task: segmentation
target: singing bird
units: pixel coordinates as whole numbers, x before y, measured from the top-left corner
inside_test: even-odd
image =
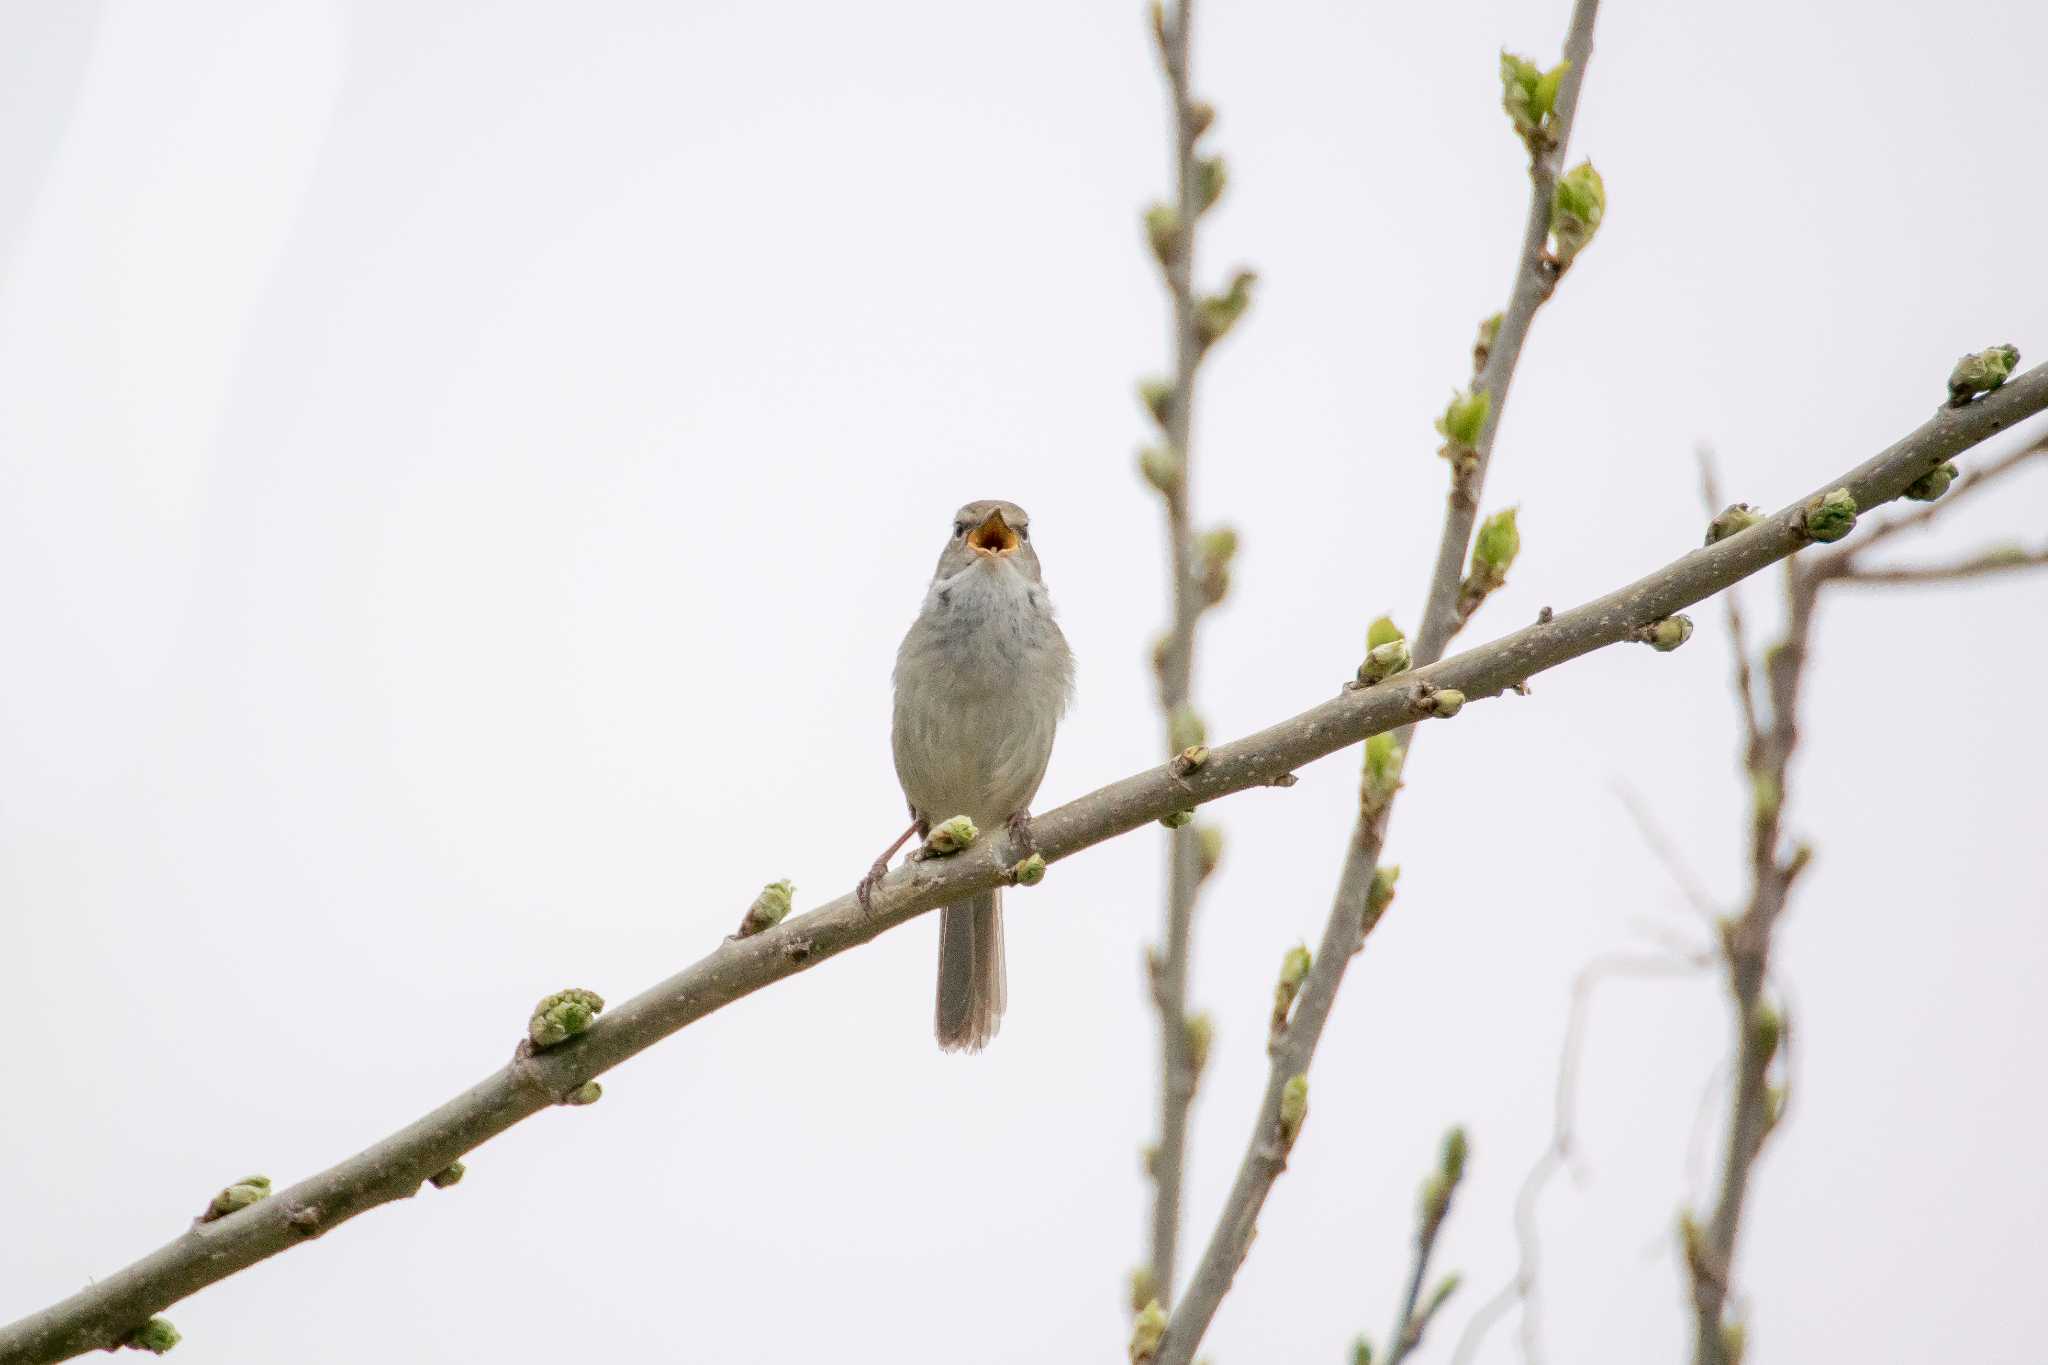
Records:
[[[1005,827],[1016,849],[1029,848],[1029,806],[1045,774],[1056,727],[1072,696],[1074,660],[1054,617],[1024,509],[1006,500],[969,502],[956,513],[920,612],[899,648],[894,673],[893,754],[913,824],[874,865],[860,887],[864,901],[902,843],[957,815],[968,815],[983,832]],[[1007,1002],[1000,895],[994,888],[943,908],[935,1017],[936,1038],[944,1051],[980,1051],[996,1033]]]

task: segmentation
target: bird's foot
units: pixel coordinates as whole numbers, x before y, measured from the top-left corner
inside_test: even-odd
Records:
[[[877,860],[856,885],[856,897],[863,914],[872,913],[872,898],[874,890],[888,872],[888,857]]]

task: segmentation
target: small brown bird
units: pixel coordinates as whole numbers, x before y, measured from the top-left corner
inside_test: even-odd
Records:
[[[967,815],[985,832],[1004,826],[1017,844],[1029,846],[1029,806],[1045,774],[1056,727],[1072,696],[1073,660],[1046,593],[1026,511],[1010,501],[971,501],[957,511],[920,613],[899,648],[894,675],[893,751],[897,773],[914,823],[876,863],[862,884],[864,898],[903,842],[956,815]],[[977,1051],[995,1035],[1007,1002],[999,891],[991,890],[943,908],[935,1026],[941,1049]]]

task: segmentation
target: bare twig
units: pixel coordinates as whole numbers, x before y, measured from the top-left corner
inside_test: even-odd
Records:
[[[1928,564],[1889,565],[1851,568],[1829,580],[1849,585],[1887,585],[1902,586],[1946,583],[1991,576],[2048,565],[2048,546],[2030,549],[2014,546],[1992,547],[1962,559]]]
[[[1536,1210],[1542,1194],[1557,1171],[1570,1168],[1576,1153],[1576,1097],[1588,1014],[1594,989],[1611,979],[1695,974],[1713,965],[1711,952],[1688,956],[1631,953],[1607,955],[1590,963],[1575,977],[1556,1079],[1551,1140],[1526,1175],[1517,1196],[1514,1219],[1519,1259],[1514,1277],[1479,1308],[1459,1338],[1452,1365],[1461,1365],[1470,1360],[1494,1325],[1517,1305],[1522,1306],[1522,1347],[1524,1359],[1532,1365],[1541,1360],[1541,1335],[1536,1292],[1541,1263]]]
[[[928,912],[1018,877],[1000,838],[985,838],[959,854],[900,867],[881,880],[866,910],[852,892],[751,936],[721,941],[706,957],[599,1017],[587,1031],[548,1051],[516,1057],[468,1090],[353,1157],[233,1214],[195,1228],[56,1305],[0,1329],[0,1365],[52,1361],[115,1344],[155,1311],[381,1204],[407,1197],[470,1150],[577,1092],[595,1077],[713,1012]],[[1214,746],[1203,764],[1183,773],[1166,764],[1119,780],[1037,818],[1033,831],[1041,857],[1049,864],[1165,817],[1253,787],[1281,785],[1302,765],[1435,712],[1442,693],[1453,690],[1475,699],[1496,696],[1537,674],[1630,637],[1639,626],[1679,611],[1799,551],[1808,497],[1792,503],[1740,536],[1687,554],[1614,592],[1426,668],[1369,688],[1347,691],[1243,739]],[[1847,489],[1861,507],[1887,503],[1938,463],[2048,408],[2048,365],[1962,408],[1943,408],[1893,446],[1822,487]],[[1280,1049],[1303,1059],[1321,1030],[1341,958],[1317,962]],[[1276,1132],[1278,1098],[1260,1112],[1259,1139]],[[1256,1209],[1248,1191],[1233,1207]]]
[[[1463,571],[1477,516],[1480,493],[1514,372],[1535,313],[1554,291],[1560,271],[1548,248],[1556,186],[1591,51],[1598,0],[1577,0],[1565,44],[1566,70],[1557,92],[1550,133],[1530,140],[1531,195],[1511,296],[1498,327],[1475,354],[1476,388],[1488,396],[1487,412],[1469,449],[1453,454],[1443,530],[1412,658],[1417,667],[1435,663],[1484,595],[1465,592]],[[1393,799],[1390,791],[1364,796],[1340,872],[1334,904],[1292,1027],[1275,1046],[1265,1095],[1249,1148],[1185,1300],[1173,1314],[1159,1355],[1160,1365],[1187,1365],[1249,1247],[1251,1224],[1285,1161],[1270,1140],[1284,1086],[1305,1073],[1349,961],[1373,926],[1371,901]],[[1393,764],[1397,774],[1413,739],[1412,727],[1402,730]]]

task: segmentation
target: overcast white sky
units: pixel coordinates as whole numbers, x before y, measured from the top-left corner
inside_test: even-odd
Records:
[[[897,826],[886,675],[954,506],[976,496],[1024,502],[1080,664],[1080,693],[1040,800],[1055,805],[1156,759],[1147,651],[1166,609],[1159,516],[1130,459],[1145,428],[1130,385],[1164,359],[1163,303],[1136,215],[1165,186],[1163,103],[1139,4],[301,3],[30,0],[0,15],[0,935],[11,1035],[0,1055],[0,1319],[37,1308],[167,1240],[222,1183],[253,1170],[294,1181],[388,1132],[502,1063],[536,997],[573,982],[622,999],[711,948],[764,880],[794,878],[801,907],[844,891]],[[367,1218],[173,1308],[192,1360],[1120,1360],[1125,1270],[1141,1256],[1156,1047],[1138,964],[1159,917],[1161,839],[1141,833],[1071,860],[1010,904],[1011,1013],[989,1054],[942,1058],[929,1039],[935,929],[928,919],[717,1015],[611,1076],[599,1107],[544,1115],[476,1153],[464,1185]],[[1694,444],[1720,448],[1732,495],[1780,505],[1922,421],[1957,353],[2004,340],[2048,356],[2040,5],[1611,3],[1574,140],[1606,176],[1609,220],[1533,333],[1486,499],[1522,505],[1523,560],[1470,632],[1476,642],[1631,579],[1699,541]],[[2039,687],[2048,583],[2039,579],[1830,602],[1791,811],[1820,854],[1781,936],[1801,1048],[1795,1114],[1764,1160],[1740,1269],[1757,1361],[2039,1358],[2047,937]],[[1213,4],[1199,16],[1196,63],[1233,175],[1202,264],[1258,266],[1259,303],[1206,371],[1196,502],[1244,534],[1234,596],[1205,633],[1197,689],[1214,735],[1240,735],[1332,693],[1380,610],[1414,621],[1442,504],[1431,418],[1465,372],[1473,324],[1504,302],[1527,186],[1497,99],[1496,49],[1557,52],[1566,2]],[[1218,1363],[1338,1361],[1358,1329],[1384,1337],[1407,1252],[1414,1189],[1447,1123],[1469,1124],[1476,1154],[1442,1251],[1468,1277],[1429,1358],[1512,1268],[1511,1196],[1544,1141],[1571,977],[1602,951],[1697,928],[1614,794],[1637,790],[1719,896],[1739,895],[1743,799],[1719,612],[1679,654],[1609,650],[1425,735],[1392,839],[1401,899],[1350,977],[1315,1069],[1313,1115],[1209,1345]],[[1543,1336],[1553,1360],[1678,1360],[1686,1346],[1673,1218],[1706,1188],[1695,1114],[1728,1039],[1715,986],[1621,984],[1595,1006],[1579,1124],[1586,1177],[1544,1200]],[[1265,1066],[1261,1025],[1281,952],[1321,925],[1350,818],[1356,758],[1212,808],[1231,843],[1200,914],[1193,995],[1221,1024],[1196,1116],[1187,1241],[1199,1247],[1238,1159]],[[1960,514],[1911,554],[2041,531],[2047,470]],[[1480,1359],[1518,1360],[1511,1326]]]

